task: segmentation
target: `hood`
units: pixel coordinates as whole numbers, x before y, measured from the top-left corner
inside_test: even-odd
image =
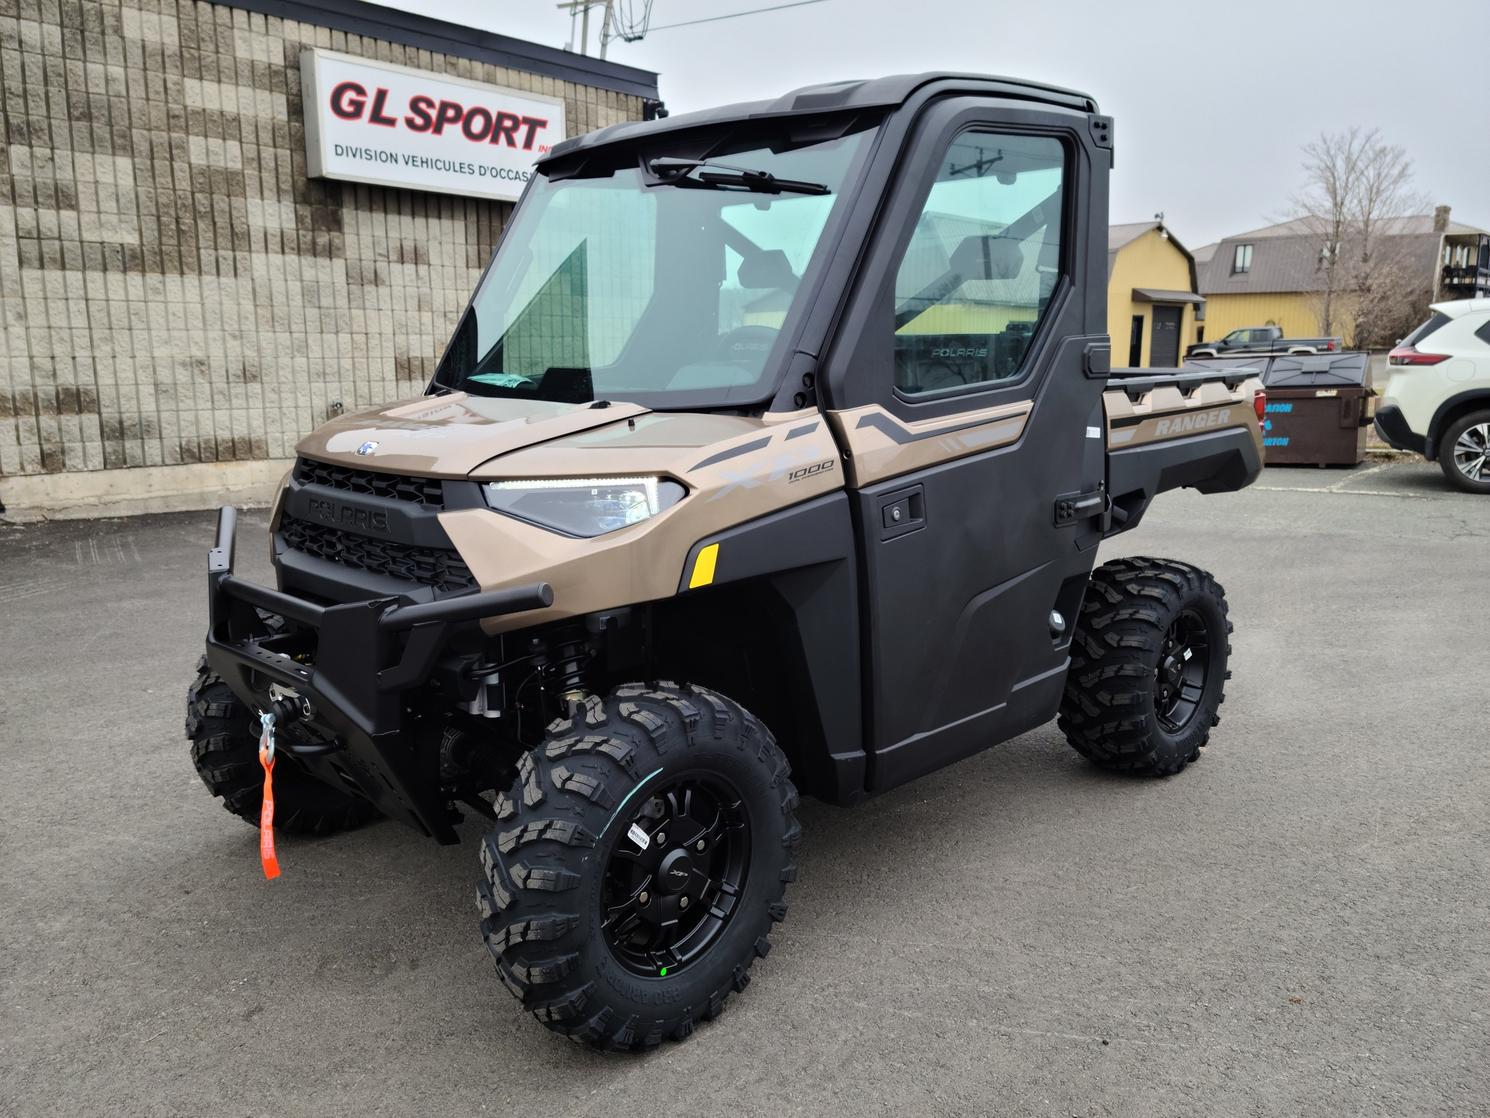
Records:
[[[645,414],[647,409],[634,403],[611,403],[606,406],[470,396],[464,392],[440,396],[427,396],[341,417],[320,427],[298,443],[297,453],[316,460],[381,471],[433,477],[461,478],[494,457]]]
[[[682,480],[711,459],[726,461],[769,445],[783,422],[780,417],[768,418],[685,412],[651,412],[637,417],[617,416],[617,421],[529,446],[487,462],[472,473],[479,480],[495,479],[594,476],[622,474],[668,474]]]

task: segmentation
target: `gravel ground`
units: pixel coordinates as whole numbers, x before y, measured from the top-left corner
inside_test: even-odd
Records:
[[[804,804],[805,837],[790,915],[750,989],[690,1041],[642,1058],[599,1057],[551,1035],[521,1013],[497,981],[474,926],[474,846],[440,848],[391,823],[323,841],[280,841],[285,877],[270,885],[258,875],[253,831],[226,815],[197,782],[182,739],[182,696],[200,645],[209,514],[0,527],[0,709],[5,765],[0,787],[0,1113],[414,1114],[1418,1115],[1490,1113],[1490,777],[1485,660],[1490,501],[1448,492],[1433,466],[1389,461],[1351,471],[1270,470],[1252,490],[1225,496],[1165,495],[1139,529],[1109,549],[1181,557],[1210,567],[1227,589],[1238,632],[1225,717],[1200,763],[1167,782],[1111,779],[1083,763],[1050,725],[851,811]],[[244,573],[266,577],[262,513],[241,525]]]

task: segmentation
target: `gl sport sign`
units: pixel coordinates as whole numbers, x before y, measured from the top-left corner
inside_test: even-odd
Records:
[[[307,49],[300,54],[309,175],[316,177],[509,201],[517,199],[532,172],[534,162],[565,136],[564,104],[560,100],[318,49]]]

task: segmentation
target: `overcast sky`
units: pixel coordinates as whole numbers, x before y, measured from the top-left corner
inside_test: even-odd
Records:
[[[781,3],[785,0],[654,0],[652,33],[640,43],[612,43],[610,59],[659,72],[661,95],[673,112],[774,95],[808,83],[937,69],[1002,74],[1069,86],[1094,95],[1103,111],[1114,116],[1117,160],[1112,190],[1111,221],[1145,220],[1160,210],[1180,240],[1194,247],[1286,217],[1288,199],[1300,184],[1299,147],[1321,131],[1375,125],[1413,158],[1417,188],[1434,202],[1451,204],[1454,218],[1490,230],[1490,108],[1484,100],[1490,0],[1253,0],[1249,2],[1036,0],[839,0],[671,30],[661,25]],[[554,46],[566,44],[570,19],[549,0],[395,0],[394,6]],[[592,54],[596,49],[597,8],[592,17]]]

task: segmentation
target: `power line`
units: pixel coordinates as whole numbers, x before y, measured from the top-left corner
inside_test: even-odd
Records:
[[[648,32],[700,24],[735,18],[755,14],[799,7],[824,2],[824,0],[796,0],[796,2],[788,3],[716,16],[651,27],[647,29]]]
[[[637,16],[632,0],[624,0],[615,6],[609,22],[615,36],[627,42],[638,41],[646,35],[650,27],[652,9],[654,0],[645,0],[641,13]]]

